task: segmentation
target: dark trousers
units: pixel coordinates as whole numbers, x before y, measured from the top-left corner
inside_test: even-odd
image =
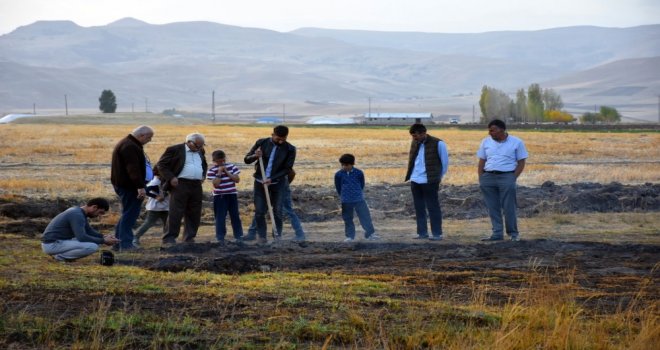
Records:
[[[135,233],[135,238],[139,239],[142,236],[152,227],[156,224],[158,220],[161,220],[163,224],[163,234],[167,234],[168,220],[168,211],[158,211],[148,210],[146,214],[145,220],[140,227],[139,226]]]
[[[372,235],[375,231],[367,204],[365,200],[359,202],[345,203],[341,203],[342,212],[342,216],[345,226],[345,236],[349,238],[355,238],[355,226],[353,221],[354,215],[354,211],[357,215],[360,223],[365,232],[365,239]]]
[[[226,233],[226,216],[229,214],[234,237],[236,239],[241,239],[243,235],[243,231],[239,211],[239,206],[237,194],[225,194],[221,195],[213,195],[214,211],[215,225],[216,239],[220,241],[224,240]]]
[[[505,228],[508,235],[512,237],[518,237],[517,216],[516,179],[514,172],[500,174],[484,173],[479,177],[480,189],[483,195],[486,206],[487,206],[492,226],[492,237],[499,238],[503,238],[503,229]],[[503,228],[503,213],[504,219],[505,226]]]
[[[268,215],[268,207],[263,184],[256,181],[254,181],[254,186],[253,191],[254,195],[255,217],[257,228],[257,233],[259,237],[266,238],[267,230],[266,215]],[[282,220],[280,210],[281,210],[280,197],[281,189],[283,182],[281,181],[276,184],[272,184],[268,186],[268,190],[270,197],[270,199],[276,221]]]
[[[163,237],[163,242],[169,243],[176,242],[180,232],[181,220],[184,219],[184,235],[183,237],[185,242],[193,242],[201,222],[202,200],[203,197],[202,180],[193,180],[179,179],[178,186],[170,190],[170,201],[167,233]]]
[[[439,191],[439,182],[424,184],[418,184],[414,182],[411,182],[411,188],[416,216],[417,230],[417,234],[422,237],[428,237],[427,218],[427,210],[430,222],[432,235],[437,237],[442,235],[442,216],[438,193]]]
[[[115,237],[120,240],[119,246],[122,248],[127,248],[132,247],[133,235],[133,228],[140,214],[143,199],[137,197],[137,189],[133,189],[120,187],[114,187],[115,191],[122,203],[122,214],[115,228]]]

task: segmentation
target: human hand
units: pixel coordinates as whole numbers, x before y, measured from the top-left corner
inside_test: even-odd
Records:
[[[146,194],[146,190],[143,188],[141,188],[137,190],[137,198],[139,199],[144,198]]]
[[[254,152],[255,157],[260,158],[262,155],[262,151],[260,147],[255,151],[255,154]]]
[[[108,245],[112,245],[116,244],[120,242],[120,240],[116,238],[113,234],[107,234],[103,236],[104,240],[104,244]]]
[[[178,179],[177,177],[173,177],[170,181],[170,185],[173,187],[177,187],[178,185]]]

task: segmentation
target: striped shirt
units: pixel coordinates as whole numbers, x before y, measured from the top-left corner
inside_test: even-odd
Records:
[[[220,184],[214,185],[213,196],[220,195],[237,194],[236,183],[223,171],[220,178]],[[232,163],[225,163],[224,165],[228,172],[234,175],[240,174],[240,169]],[[213,181],[217,176],[217,171],[219,166],[215,165],[209,169],[207,173],[207,179]]]

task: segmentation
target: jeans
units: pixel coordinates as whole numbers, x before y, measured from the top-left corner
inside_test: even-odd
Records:
[[[439,182],[422,184],[411,182],[411,189],[416,216],[417,234],[421,237],[428,237],[427,216],[427,210],[432,232],[433,237],[439,237],[443,235],[442,226],[442,216],[438,193],[439,189]]]
[[[81,242],[76,239],[72,239],[70,240],[59,240],[52,243],[42,243],[42,249],[46,254],[54,256],[55,259],[60,261],[69,260],[75,260],[95,253],[99,248],[98,244],[91,242]]]
[[[170,191],[170,202],[167,233],[163,237],[163,243],[174,243],[179,235],[182,219],[184,219],[184,242],[194,242],[201,220],[203,192],[201,180],[193,180],[179,179],[179,185]]]
[[[142,224],[137,230],[134,235],[136,240],[145,234],[148,229],[154,226],[159,219],[163,222],[163,234],[167,233],[168,215],[168,211],[157,211],[147,210],[145,221]]]
[[[492,226],[492,238],[503,238],[503,212],[506,226],[506,233],[512,237],[518,237],[517,219],[516,178],[514,173],[504,173],[500,174],[488,173],[484,173],[479,178],[480,188],[483,195],[486,206],[487,206]]]
[[[237,194],[222,194],[222,195],[213,195],[213,198],[216,239],[219,241],[223,241],[226,235],[226,227],[225,223],[227,214],[229,214],[231,222],[233,233],[235,239],[241,239],[243,235],[243,231],[239,213],[239,206]]]
[[[355,226],[353,220],[353,213],[356,212],[360,223],[365,232],[365,239],[372,235],[375,231],[366,201],[363,200],[359,202],[345,203],[341,203],[342,211],[342,217],[344,221],[345,229],[345,236],[349,238],[355,238]]]
[[[301,222],[293,208],[290,188],[287,182],[282,187],[281,201],[280,199],[281,205],[280,212],[282,217],[275,217],[275,224],[277,235],[281,237],[283,230],[283,216],[288,216],[291,225],[294,230],[296,239],[305,239],[305,234]],[[253,218],[252,222],[248,230],[248,236],[256,236],[256,218]]]
[[[266,238],[267,230],[266,215],[268,215],[268,207],[263,184],[256,181],[254,181],[254,195],[255,217],[257,233],[259,237]],[[276,223],[276,228],[278,220],[279,220],[281,228],[281,192],[283,181],[281,181],[276,184],[270,184],[268,187],[268,191],[270,195],[270,199]]]
[[[137,189],[132,189],[120,187],[114,187],[115,191],[122,203],[122,214],[115,228],[115,237],[120,240],[119,247],[122,248],[129,248],[133,246],[133,228],[135,225],[141,211],[143,199],[137,197]]]

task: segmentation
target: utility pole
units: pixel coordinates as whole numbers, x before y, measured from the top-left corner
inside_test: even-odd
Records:
[[[67,117],[68,115],[68,103],[67,94],[64,95],[65,101],[65,113]]]
[[[371,97],[368,97],[368,117],[366,118],[370,118],[371,116]]]
[[[212,94],[212,120],[214,124],[216,119],[215,116],[215,92],[213,89]]]

